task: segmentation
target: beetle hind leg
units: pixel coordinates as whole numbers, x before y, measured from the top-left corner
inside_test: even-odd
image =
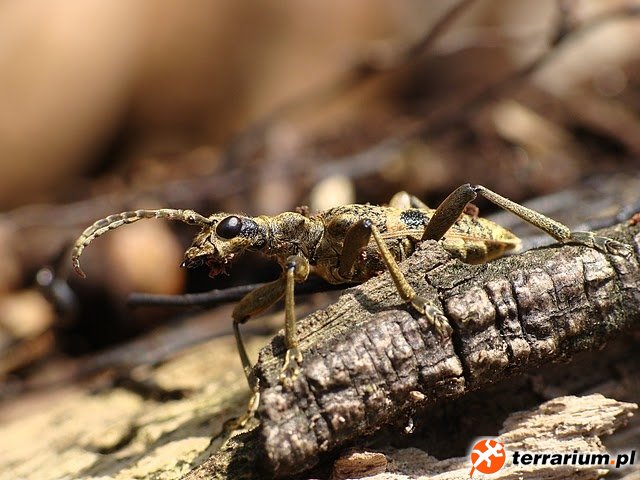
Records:
[[[513,213],[529,223],[545,232],[560,242],[565,243],[573,243],[593,248],[603,253],[607,253],[627,257],[632,254],[632,250],[629,246],[612,239],[606,237],[598,236],[590,232],[571,231],[568,227],[540,213],[518,204],[482,186],[467,186],[472,189],[500,207]]]
[[[479,194],[503,209],[509,211],[528,223],[543,231],[558,241],[564,243],[574,243],[587,246],[603,252],[628,257],[632,252],[630,247],[626,245],[609,238],[597,236],[590,232],[573,232],[565,225],[542,214],[510,200],[480,185],[464,184],[452,192],[438,207],[424,230],[423,239],[439,240],[455,222],[470,201],[474,200]]]
[[[592,248],[602,252],[629,258],[634,252],[630,246],[617,241],[610,238],[596,235],[591,232],[577,231],[579,232],[572,232],[568,239],[563,240],[564,243],[574,243]]]

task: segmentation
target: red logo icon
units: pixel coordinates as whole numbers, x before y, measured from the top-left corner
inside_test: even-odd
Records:
[[[503,444],[493,439],[482,439],[473,445],[470,457],[472,466],[470,472],[470,479],[476,470],[484,474],[491,474],[496,472],[502,468],[506,459],[506,455]]]

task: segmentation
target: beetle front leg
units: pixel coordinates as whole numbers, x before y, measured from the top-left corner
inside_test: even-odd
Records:
[[[240,325],[245,323],[254,316],[265,310],[279,300],[285,293],[286,279],[282,277],[274,281],[266,284],[250,292],[241,299],[234,309],[232,314],[233,320],[233,330],[244,373],[252,393],[246,414],[242,416],[238,422],[239,427],[243,427],[249,419],[253,417],[259,405],[260,398],[260,394],[257,380],[253,373],[252,365],[247,353],[239,328]]]
[[[245,348],[239,329],[239,325],[246,323],[250,318],[265,310],[276,302],[285,295],[286,280],[284,276],[274,281],[266,284],[250,292],[240,300],[234,309],[232,314],[233,320],[233,328],[238,351],[240,356],[243,369],[251,390],[255,392],[257,388],[255,377],[253,375],[252,365]]]
[[[293,380],[299,372],[299,366],[302,361],[302,355],[298,347],[296,331],[295,302],[294,290],[295,284],[306,280],[309,273],[309,263],[307,259],[299,255],[293,255],[287,258],[284,275],[285,283],[285,343],[287,350],[285,356],[285,361],[281,371],[280,380],[284,382]]]

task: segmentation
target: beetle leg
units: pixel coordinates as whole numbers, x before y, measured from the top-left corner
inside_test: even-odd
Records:
[[[631,255],[630,247],[611,239],[597,236],[590,232],[573,232],[565,225],[542,214],[512,201],[480,185],[465,184],[453,191],[440,205],[425,228],[422,239],[439,240],[455,222],[463,211],[467,203],[476,198],[478,193],[498,206],[513,213],[525,221],[538,228],[560,242],[582,244],[606,253],[611,253],[624,256]]]
[[[256,380],[253,374],[252,365],[245,348],[239,329],[239,325],[244,323],[254,316],[265,310],[279,300],[285,294],[286,280],[284,276],[272,282],[266,284],[252,291],[242,298],[234,309],[232,314],[233,320],[233,329],[239,354],[244,372],[250,387],[254,391],[256,391]]]
[[[300,365],[302,361],[302,355],[298,348],[296,329],[296,322],[294,306],[294,287],[296,282],[302,282],[307,279],[309,272],[309,263],[307,259],[299,255],[292,255],[287,258],[284,277],[286,286],[285,291],[285,342],[287,349],[285,357],[285,361],[280,376],[281,381],[290,381],[298,374]]]
[[[375,242],[385,264],[402,299],[410,304],[432,324],[440,335],[447,337],[451,335],[451,328],[447,319],[439,308],[431,303],[426,299],[418,295],[411,285],[407,281],[377,228],[370,219],[363,219],[356,223],[348,232],[346,238],[354,238],[353,243],[348,244],[346,240],[342,252],[340,269],[343,270],[343,257],[349,259],[355,256],[361,247],[361,243],[373,236]]]
[[[581,244],[600,251],[604,253],[610,253],[623,256],[628,256],[632,254],[631,247],[606,237],[597,236],[590,232],[573,232],[566,226],[538,212],[527,208],[501,196],[490,190],[482,186],[474,186],[473,189],[497,205],[513,213],[534,226],[542,230],[560,242]]]
[[[393,196],[389,202],[389,206],[400,209],[418,208],[419,209],[427,209],[429,208],[425,203],[415,196],[411,195],[404,191],[400,191],[393,195]]]
[[[572,232],[570,238],[562,240],[565,243],[575,243],[593,248],[604,253],[608,253],[629,258],[634,253],[631,247],[622,243],[606,237],[596,235],[591,232],[576,231],[578,232]]]
[[[352,270],[363,248],[368,245],[371,235],[371,221],[366,219],[362,219],[355,223],[347,230],[343,244],[342,251],[339,258],[339,264],[338,275],[344,279],[349,280],[352,276]]]
[[[471,201],[477,197],[477,193],[473,190],[469,184],[460,186],[455,190],[440,204],[427,224],[423,233],[422,240],[440,240],[461,215],[466,205]]]

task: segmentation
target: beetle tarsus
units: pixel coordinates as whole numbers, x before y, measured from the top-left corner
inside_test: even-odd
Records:
[[[431,325],[440,336],[444,338],[450,337],[453,331],[451,326],[447,318],[443,313],[441,309],[429,302],[424,298],[420,296],[416,296],[411,300],[411,304]]]
[[[630,246],[617,241],[610,238],[596,235],[591,232],[582,232],[572,232],[571,236],[563,243],[583,245],[597,250],[606,254],[611,254],[628,258],[634,253]]]
[[[283,367],[282,367],[280,375],[280,381],[284,384],[286,384],[294,381],[296,377],[300,374],[300,367],[303,359],[302,354],[297,347],[292,347],[287,350]]]

